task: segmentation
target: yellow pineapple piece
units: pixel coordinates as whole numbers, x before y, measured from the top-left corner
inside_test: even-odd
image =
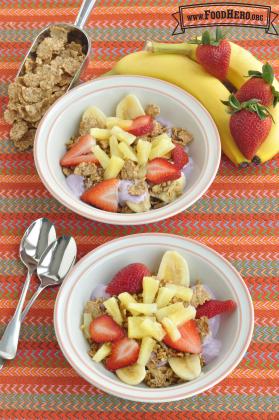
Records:
[[[161,322],[166,331],[172,340],[175,341],[179,340],[181,338],[181,334],[177,327],[170,318],[164,317]]]
[[[87,339],[91,337],[90,331],[89,329],[92,319],[92,314],[90,313],[86,313],[86,311],[83,315],[83,324],[81,325],[81,329],[83,332],[83,333]]]
[[[156,278],[145,276],[147,277],[143,277],[143,302],[146,303],[153,303],[154,301],[154,299],[159,287],[159,280],[154,279]]]
[[[149,361],[155,344],[155,340],[150,337],[144,337],[142,340],[139,354],[138,358],[137,363],[143,366],[145,366]]]
[[[165,133],[163,133],[157,136],[152,138],[152,143],[151,141],[152,147],[153,148],[154,148],[158,146],[163,139],[168,140],[166,141],[171,141],[171,137],[170,137]]]
[[[139,139],[136,147],[137,151],[137,153],[138,163],[141,165],[145,165],[148,161],[151,150],[152,144],[151,146],[151,142],[142,140],[143,139]]]
[[[122,325],[123,321],[122,315],[116,298],[114,297],[112,297],[107,300],[103,302],[103,304],[105,307],[108,313],[118,324]]]
[[[175,290],[175,296],[187,302],[190,302],[192,298],[193,293],[193,289],[183,286],[177,285],[170,283],[169,283],[165,285],[167,287]]]
[[[109,156],[99,147],[101,146],[95,145],[97,146],[93,146],[92,150],[95,156],[98,160],[103,168],[106,169],[109,164],[110,160]]]
[[[117,136],[112,135],[109,140],[110,152],[111,157],[113,156],[122,157],[122,155],[118,147],[118,141],[116,137]]]
[[[99,140],[108,140],[111,135],[111,130],[107,129],[95,128],[91,128],[90,131],[90,135],[96,139]]]
[[[172,143],[170,139],[166,137],[167,138],[162,138],[160,142],[154,147],[152,147],[152,149],[149,155],[149,160],[151,160],[158,157],[162,157],[169,153],[169,152],[175,148],[174,144]]]
[[[119,293],[118,298],[122,304],[127,310],[130,303],[137,303],[137,302],[131,294],[127,292],[124,292],[120,294]],[[129,312],[133,315],[137,315],[138,313],[137,311],[129,310]]]
[[[178,302],[173,304],[172,304],[158,309],[156,313],[156,318],[160,321],[165,317],[170,317],[170,313],[171,314],[177,311],[185,309],[184,308],[184,306],[182,302]]]
[[[92,359],[96,362],[100,362],[111,353],[111,344],[109,343],[104,343],[97,351],[93,357]]]
[[[127,145],[131,145],[135,140],[136,138],[137,137],[132,134],[131,134],[119,127],[116,126],[111,129],[111,134],[115,135],[119,141],[126,143]]]
[[[181,309],[169,314],[169,319],[171,319],[176,326],[179,326],[190,320],[195,318],[196,314],[196,310],[193,306],[189,305],[188,307]]]
[[[158,308],[166,307],[174,296],[175,292],[174,290],[167,287],[160,287],[158,293],[156,301]]]
[[[128,305],[128,310],[133,310],[138,312],[139,313],[147,315],[151,315],[157,312],[157,304],[151,303],[152,304],[142,303],[131,303],[129,304]]]
[[[115,117],[110,117],[106,118],[106,124],[107,128],[111,129],[112,128],[115,126],[117,126],[123,129],[123,130],[127,130],[131,127],[132,121],[133,120],[126,120]]]
[[[141,327],[142,331],[147,335],[145,336],[150,336],[154,338],[158,341],[162,341],[165,335],[165,332],[162,326],[159,322],[154,321],[150,319],[146,319],[142,322]]]
[[[155,317],[135,316],[131,316],[133,317],[128,317],[128,337],[131,338],[140,339],[149,335],[146,332],[142,327],[142,323],[147,319],[152,320],[150,321],[155,321]]]
[[[127,144],[123,142],[122,142],[118,145],[120,152],[121,150],[122,155],[124,159],[129,159],[133,161],[137,162],[137,157],[132,147]]]
[[[108,165],[105,170],[104,175],[104,179],[107,179],[116,178],[117,176],[120,172],[123,167],[124,163],[124,160],[121,158],[116,156],[112,156]]]

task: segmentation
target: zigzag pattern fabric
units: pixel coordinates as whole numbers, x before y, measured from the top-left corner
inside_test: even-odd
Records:
[[[45,216],[56,223],[58,234],[73,234],[78,244],[79,258],[99,245],[118,237],[134,233],[153,232],[165,232],[186,236],[200,241],[213,248],[227,258],[243,276],[253,298],[255,310],[255,327],[252,343],[241,364],[221,383],[199,396],[173,403],[145,404],[122,400],[103,393],[86,382],[68,365],[59,348],[55,337],[52,316],[57,290],[46,290],[37,301],[24,322],[17,358],[7,363],[0,375],[0,419],[7,419],[65,419],[154,419],[158,418],[203,420],[207,417],[211,419],[275,419],[279,410],[278,399],[278,330],[279,307],[278,292],[279,252],[278,218],[279,158],[257,167],[237,169],[223,156],[217,177],[208,192],[188,210],[168,220],[155,224],[135,227],[111,226],[93,222],[73,214],[51,197],[42,184],[36,172],[31,151],[19,153],[9,140],[8,127],[0,113],[0,274],[0,335],[15,308],[26,271],[18,260],[18,248],[21,237],[26,228],[34,219]],[[170,37],[175,25],[171,16],[181,4],[196,4],[192,0],[180,3],[175,0],[98,0],[86,27],[92,40],[93,51],[91,60],[82,80],[89,80],[109,70],[120,57],[142,48],[146,39],[161,41],[177,41],[195,36],[200,30],[188,30],[184,36]],[[14,78],[18,68],[32,40],[40,29],[52,22],[74,22],[81,0],[2,0],[0,8],[0,91],[2,112],[7,101],[7,86]],[[270,62],[279,77],[278,38],[267,34],[262,30],[230,27],[227,31],[232,40],[251,50],[261,60]],[[276,0],[266,0],[264,4],[279,12]],[[37,285],[33,281],[30,294]]]

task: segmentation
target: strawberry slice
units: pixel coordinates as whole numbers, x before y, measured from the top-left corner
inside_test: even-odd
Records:
[[[108,370],[113,371],[133,364],[137,361],[140,349],[139,344],[135,340],[125,337],[117,341],[112,344],[112,348],[110,356],[106,360],[105,365]]]
[[[171,181],[175,180],[181,177],[181,173],[179,169],[173,164],[166,159],[162,158],[155,158],[148,163],[147,170],[147,174],[146,176],[147,180],[155,184],[159,184],[164,182]]]
[[[164,338],[164,343],[173,348],[179,351],[192,353],[197,354],[201,352],[201,340],[197,326],[196,322],[197,321],[193,320],[188,321],[178,328],[181,334],[181,338],[174,342],[167,334]]]
[[[175,166],[179,169],[181,169],[189,162],[189,158],[187,153],[186,153],[182,145],[177,144],[173,150],[172,149],[172,154],[171,156]]]
[[[140,293],[143,287],[142,282],[144,276],[150,276],[151,274],[148,268],[144,264],[138,263],[133,263],[126,266],[116,273],[111,281],[106,288],[106,292],[112,295],[117,295],[123,292],[136,293]]]
[[[127,131],[132,134],[136,136],[140,136],[148,134],[152,132],[153,128],[153,120],[151,116],[147,115],[143,115],[133,119],[132,123],[130,127]]]
[[[108,315],[101,315],[91,321],[89,328],[90,334],[92,340],[98,343],[110,342],[121,339],[125,335],[124,331],[113,319],[113,318]]]
[[[197,308],[196,317],[199,318],[203,316],[206,316],[207,318],[211,318],[222,313],[234,311],[236,307],[236,303],[234,301],[230,300],[223,301],[217,300],[212,300],[214,299],[207,301],[203,304],[198,306]]]
[[[97,184],[86,191],[82,194],[81,199],[85,202],[97,207],[103,210],[111,212],[117,212],[118,208],[118,186],[120,181],[115,178],[105,180]]]
[[[92,148],[96,143],[91,135],[86,135],[79,137],[78,141],[67,151],[60,161],[61,166],[68,167],[72,166],[76,166],[80,163],[84,162],[88,162],[97,163],[98,161],[92,152]]]

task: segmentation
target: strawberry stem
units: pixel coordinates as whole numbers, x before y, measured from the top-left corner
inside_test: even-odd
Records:
[[[228,101],[221,101],[223,104],[229,107],[229,114],[233,114],[240,111],[244,109],[247,109],[248,111],[256,113],[261,120],[263,120],[268,117],[271,117],[273,122],[274,122],[274,120],[270,112],[267,107],[261,104],[259,99],[251,99],[247,101],[240,103],[236,97],[232,93],[229,97]]]
[[[191,55],[192,51],[191,46],[187,43],[162,43],[151,41],[147,41],[145,47],[145,51],[156,53],[177,54],[185,55],[187,56]]]

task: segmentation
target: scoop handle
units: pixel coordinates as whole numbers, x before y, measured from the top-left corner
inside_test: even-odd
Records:
[[[96,1],[97,0],[83,0],[83,2],[81,6],[77,17],[74,25],[82,30],[87,20]]]

